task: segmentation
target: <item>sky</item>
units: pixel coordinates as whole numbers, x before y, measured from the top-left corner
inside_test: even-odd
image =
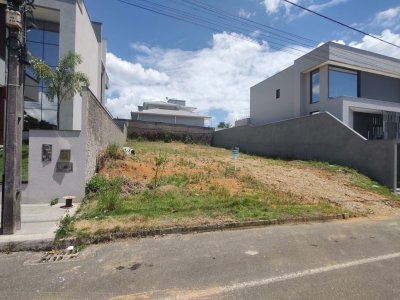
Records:
[[[166,97],[187,100],[187,105],[197,107],[197,112],[211,116],[210,126],[215,126],[222,121],[232,123],[236,120],[249,117],[250,101],[250,87],[264,80],[291,65],[293,61],[324,42],[332,41],[394,57],[400,58],[400,49],[363,35],[300,9],[280,0],[122,0],[85,0],[91,19],[103,23],[103,36],[108,40],[107,71],[110,79],[106,105],[115,118],[130,118],[130,113],[145,101],[165,100]],[[400,4],[398,0],[290,0],[299,4],[400,46]]]

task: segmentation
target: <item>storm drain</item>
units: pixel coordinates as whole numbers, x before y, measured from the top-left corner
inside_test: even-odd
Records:
[[[66,249],[60,250],[52,250],[44,253],[42,257],[40,258],[39,262],[42,263],[47,263],[63,261],[75,259],[78,257],[79,252],[72,246],[71,246]]]

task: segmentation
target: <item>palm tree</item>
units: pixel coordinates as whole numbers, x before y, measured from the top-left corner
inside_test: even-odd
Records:
[[[63,100],[72,100],[75,95],[80,92],[84,86],[89,86],[89,80],[86,74],[75,70],[76,66],[82,63],[82,59],[79,54],[72,52],[68,52],[60,61],[57,67],[53,69],[39,58],[34,58],[30,61],[35,79],[39,81],[43,80],[47,89],[48,100],[52,102],[57,98],[57,128],[60,129],[60,105]]]

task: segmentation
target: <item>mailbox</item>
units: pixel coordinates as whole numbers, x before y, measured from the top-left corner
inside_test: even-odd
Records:
[[[73,172],[73,163],[69,160],[71,160],[71,150],[69,149],[64,149],[60,150],[60,153],[58,161],[56,164],[56,172],[61,173],[68,173]]]

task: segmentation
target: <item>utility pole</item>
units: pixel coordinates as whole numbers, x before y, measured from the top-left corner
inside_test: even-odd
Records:
[[[8,59],[7,60],[8,69],[7,80],[7,89],[6,112],[4,151],[2,198],[2,215],[1,222],[2,234],[13,234],[21,228],[21,188],[22,158],[22,137],[23,115],[23,88],[24,66],[27,62],[26,37],[26,13],[32,9],[34,0],[7,0],[6,25],[8,29],[7,44]]]

